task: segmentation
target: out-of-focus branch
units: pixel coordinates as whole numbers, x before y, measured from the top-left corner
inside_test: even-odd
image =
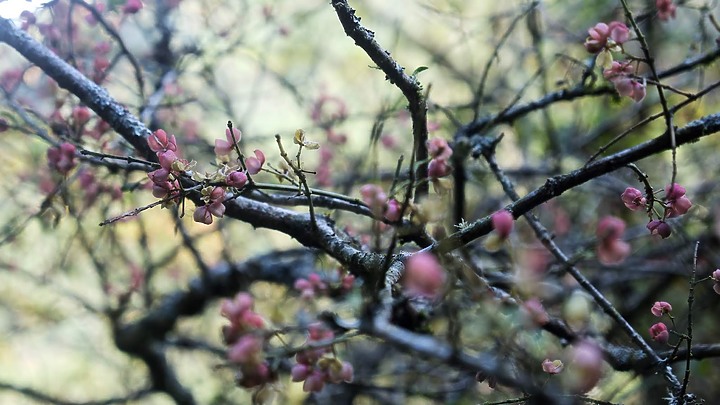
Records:
[[[0,42],[6,43],[30,61],[36,65],[57,82],[59,86],[67,90],[76,96],[106,122],[135,148],[142,157],[148,160],[157,161],[155,154],[151,151],[145,139],[151,133],[141,122],[119,103],[110,97],[107,91],[93,82],[23,31],[14,26],[10,20],[0,18]]]
[[[62,400],[52,395],[32,388],[19,386],[4,382],[0,382],[0,390],[11,391],[36,401],[41,401],[45,403],[51,403],[57,405],[103,405],[122,404],[141,399],[152,393],[151,389],[142,389],[121,397],[111,398],[102,400],[88,401],[72,401]]]
[[[427,177],[427,151],[426,142],[428,137],[427,120],[427,106],[422,87],[417,78],[406,74],[403,67],[390,56],[390,52],[384,49],[374,38],[375,33],[362,26],[360,18],[355,15],[355,10],[351,8],[346,0],[333,0],[332,4],[347,35],[354,40],[356,45],[363,49],[378,67],[385,73],[388,80],[399,88],[409,103],[409,109],[413,126],[413,135],[415,146],[415,160],[411,160],[411,168],[415,161],[424,162],[418,166],[417,179],[423,179]],[[423,196],[427,194],[427,183],[420,183],[417,188],[416,196]]]

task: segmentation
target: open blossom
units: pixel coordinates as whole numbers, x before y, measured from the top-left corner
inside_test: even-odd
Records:
[[[175,135],[168,136],[166,132],[161,129],[156,130],[147,138],[147,142],[151,150],[157,153],[167,151],[177,151],[177,144],[176,140]]]
[[[220,218],[222,218],[226,208],[223,203],[225,198],[225,189],[221,187],[207,187],[202,190],[203,198],[208,201],[205,205],[197,207],[192,218],[197,222],[209,225],[213,223],[213,216]]]
[[[447,160],[451,157],[453,152],[445,139],[439,138],[432,138],[427,141],[426,144],[429,156],[434,159],[438,159]]]
[[[684,187],[676,183],[675,184],[665,186],[665,194],[666,216],[670,218],[685,214],[692,207],[692,203],[685,195],[686,191]]]
[[[657,301],[659,302],[655,302],[651,309],[651,312],[654,316],[659,317],[666,313],[668,314],[672,311],[672,307],[668,302],[662,301]]]
[[[677,7],[672,0],[656,0],[656,6],[658,14],[658,18],[661,20],[666,21],[672,18],[675,18],[676,14]]]
[[[605,49],[616,51],[620,50],[618,45],[621,45],[629,39],[629,29],[623,22],[614,21],[607,24],[603,23],[599,23],[588,30],[588,36],[584,44],[588,52],[593,53],[597,53]]]
[[[259,173],[261,169],[265,162],[265,157],[262,151],[255,149],[254,152],[255,157],[248,157],[245,159],[245,163],[247,170],[248,174],[253,175]]]
[[[720,269],[716,269],[712,274],[712,278],[714,282],[713,290],[718,294],[720,294]]]
[[[231,134],[230,128],[225,129],[226,140],[216,139],[214,151],[217,156],[229,156],[232,152],[235,146],[240,140],[242,136],[241,132],[237,128],[233,128]]]
[[[545,359],[542,363],[542,368],[545,373],[552,374],[558,374],[564,369],[564,365],[561,360],[556,360],[552,361],[548,359]]]
[[[226,184],[231,187],[242,188],[246,184],[248,180],[247,176],[244,172],[238,171],[234,171],[226,177]]]
[[[612,81],[616,90],[620,96],[626,96],[631,98],[636,102],[640,102],[645,98],[647,90],[646,89],[646,84],[640,82],[635,79],[629,78],[619,78]]]
[[[669,333],[667,327],[664,323],[660,322],[651,326],[649,330],[652,339],[659,343],[667,343],[669,339]]]
[[[629,187],[621,194],[622,201],[626,207],[633,211],[636,211],[645,208],[646,204],[646,199],[641,191],[635,188]]]
[[[421,296],[433,298],[439,295],[441,289],[445,282],[445,273],[435,256],[429,253],[423,252],[415,254],[408,259],[405,265],[405,272],[402,278],[402,283],[407,294],[411,296]]]

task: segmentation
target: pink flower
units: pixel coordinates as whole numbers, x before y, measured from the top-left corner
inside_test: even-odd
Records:
[[[385,209],[388,202],[388,198],[386,194],[380,186],[372,184],[365,184],[360,189],[361,199],[370,209],[374,215],[379,216],[382,214]]]
[[[385,217],[390,221],[395,222],[401,220],[401,204],[397,200],[393,198],[388,201],[386,205],[385,213]]]
[[[217,156],[229,156],[232,152],[234,150],[235,146],[240,140],[242,136],[241,132],[237,128],[233,128],[232,133],[231,133],[229,128],[225,129],[226,140],[216,139],[214,151]]]
[[[506,210],[501,210],[492,214],[491,218],[493,227],[497,234],[502,240],[507,239],[512,231],[514,222],[512,214]]]
[[[652,339],[659,343],[664,344],[668,342],[669,338],[669,333],[667,327],[664,323],[660,322],[651,326],[649,330]]]
[[[674,17],[675,19],[677,6],[673,4],[672,0],[656,0],[656,6],[658,14],[658,18],[661,20],[666,21]]]
[[[434,159],[440,159],[446,161],[451,157],[453,152],[445,139],[439,138],[432,138],[426,142],[426,146],[428,151],[429,156]]]
[[[324,387],[325,381],[325,376],[323,372],[316,370],[311,373],[305,380],[303,387],[303,392],[317,392],[321,391]]]
[[[247,175],[243,172],[239,171],[235,171],[226,177],[226,184],[231,187],[241,188],[248,182]]]
[[[431,160],[428,166],[428,175],[431,179],[435,179],[445,177],[452,173],[452,168],[448,165],[446,160],[437,158]]]
[[[328,381],[335,384],[343,382],[350,382],[353,380],[354,372],[353,366],[347,362],[342,362],[334,361],[328,368]]]
[[[157,156],[161,167],[169,171],[173,171],[173,163],[179,159],[173,150],[167,150],[163,152],[157,152]]]
[[[312,372],[312,367],[305,364],[297,363],[292,367],[291,372],[291,379],[293,382],[297,382],[305,380]]]
[[[668,313],[668,314],[672,311],[672,307],[668,302],[662,301],[657,301],[659,302],[655,302],[651,309],[652,314],[657,317],[661,317],[663,314]]]
[[[604,70],[603,75],[606,79],[611,81],[618,78],[627,77],[633,74],[634,70],[630,62],[613,61],[610,68]]]
[[[552,361],[548,359],[545,359],[542,363],[542,368],[545,373],[552,374],[558,374],[564,369],[564,365],[561,360],[556,360]]]
[[[575,389],[579,392],[584,393],[593,388],[598,382],[602,376],[602,354],[599,348],[594,344],[588,341],[583,341],[573,347],[573,357],[572,364],[574,384]]]
[[[260,363],[262,350],[262,340],[256,336],[252,335],[243,335],[229,350],[227,356],[230,361],[236,363],[243,363],[256,364]]]
[[[626,96],[632,98],[635,102],[639,102],[643,100],[646,95],[646,88],[645,84],[639,82],[634,79],[628,78],[617,78],[612,81],[614,85],[616,90],[620,96]]]
[[[720,269],[716,269],[712,274],[712,278],[714,282],[713,289],[717,294],[720,294]]]
[[[122,11],[126,14],[134,14],[138,12],[139,10],[143,8],[143,4],[141,0],[127,0],[124,6],[122,7]]]
[[[81,127],[89,121],[91,116],[91,111],[86,107],[82,106],[74,107],[71,114],[76,127]]]
[[[625,227],[625,223],[617,217],[607,216],[600,220],[597,229],[596,234],[598,238],[597,255],[600,262],[606,265],[611,265],[621,263],[630,254],[630,245],[620,239],[624,233]]]
[[[212,214],[209,210],[207,205],[202,205],[204,206],[197,207],[193,215],[194,221],[205,224],[210,225],[213,221]]]
[[[599,23],[588,30],[588,36],[584,44],[588,52],[593,53],[597,53],[605,49],[616,51],[618,46],[621,45],[629,39],[629,28],[624,24],[618,21],[614,21],[608,24]]]
[[[670,218],[679,216],[685,214],[692,207],[692,203],[685,195],[686,191],[685,188],[680,185],[675,183],[675,184],[665,186],[666,216]]]
[[[665,221],[659,220],[653,220],[648,223],[646,227],[651,233],[651,235],[659,235],[663,239],[664,239],[670,236],[672,231],[669,225]]]
[[[151,150],[155,152],[173,151],[177,151],[177,145],[176,140],[174,135],[172,135],[169,138],[167,134],[164,130],[160,129],[151,134],[147,139],[147,142]]]
[[[641,191],[635,188],[629,187],[621,194],[621,199],[626,207],[633,211],[636,211],[645,208],[646,204],[646,199],[643,195]]]
[[[405,265],[405,272],[402,278],[402,283],[407,294],[411,296],[423,296],[433,298],[438,296],[445,281],[445,273],[435,256],[429,253],[421,252],[413,255],[408,259]]]
[[[261,169],[265,162],[265,157],[262,151],[255,149],[254,152],[255,157],[249,157],[245,159],[245,163],[247,170],[248,174],[253,175],[259,173]]]
[[[77,164],[75,155],[76,151],[76,146],[67,142],[65,142],[58,146],[48,149],[47,156],[48,161],[51,168],[64,175],[70,172]]]

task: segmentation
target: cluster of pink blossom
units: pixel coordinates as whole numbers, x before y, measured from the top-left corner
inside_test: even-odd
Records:
[[[613,61],[610,67],[603,71],[603,76],[612,83],[620,96],[628,96],[636,102],[642,101],[646,95],[646,84],[644,80],[641,82],[631,76],[636,74],[631,62]]]
[[[669,332],[667,326],[663,322],[659,322],[652,325],[649,329],[650,335],[653,340],[663,344],[667,343],[669,339]],[[651,313],[657,317],[661,317],[666,314],[672,319],[670,313],[672,310],[672,306],[667,302],[663,301],[655,302],[651,308]]]
[[[387,220],[395,222],[401,220],[401,204],[394,198],[389,199],[387,195],[380,186],[369,184],[361,186],[360,191],[361,197],[363,201],[371,210],[376,217],[384,216]]]
[[[47,154],[48,163],[51,168],[63,175],[67,174],[77,165],[76,154],[77,149],[72,143],[64,142],[58,146],[48,149]]]
[[[589,35],[586,39],[584,45],[588,52],[595,54],[605,51],[610,51],[617,52],[622,50],[622,45],[629,40],[629,29],[624,23],[617,21],[613,21],[608,24],[602,23],[598,23],[587,31]]]
[[[265,323],[261,316],[253,311],[253,299],[249,294],[240,292],[233,300],[223,300],[221,307],[221,314],[230,321],[230,325],[224,325],[222,331],[225,343],[229,346],[227,354],[228,359],[238,369],[237,382],[240,386],[247,388],[255,387],[275,380],[276,376],[263,356],[263,350],[264,338],[262,333]]]
[[[446,279],[445,272],[435,256],[426,252],[419,252],[408,258],[405,264],[405,270],[401,280],[405,293],[409,296],[419,296],[434,299],[440,296]]]
[[[307,279],[303,278],[297,279],[294,284],[294,288],[300,292],[302,299],[311,300],[318,296],[326,295],[330,289],[327,283],[323,281],[320,275],[316,273],[311,273]],[[339,286],[331,288],[335,291],[338,289],[342,292],[347,292],[353,288],[355,280],[355,276],[345,272],[341,267],[338,271],[338,275],[340,279]]]
[[[686,196],[686,189],[677,183],[665,186],[665,196],[662,202],[663,210],[663,215],[657,219],[652,219],[647,225],[648,230],[654,235],[658,235],[663,238],[669,237],[672,231],[669,225],[665,222],[666,218],[673,218],[685,214],[692,207],[692,203]],[[643,209],[647,209],[647,199],[640,190],[629,186],[621,195],[621,199],[626,207],[634,211]]]
[[[226,190],[222,187],[206,187],[201,191],[202,197],[206,204],[196,208],[192,218],[197,222],[209,225],[213,223],[213,216],[220,218],[222,218],[226,209],[223,203],[225,199]]]
[[[187,161],[179,159],[175,152],[177,151],[177,143],[174,135],[168,136],[164,130],[160,129],[151,134],[147,139],[147,143],[152,151],[156,152],[161,168],[147,174],[153,184],[152,192],[154,197],[161,198],[172,197],[174,200],[180,197],[181,188],[179,182],[179,178],[180,172],[188,169],[189,165]]]
[[[427,148],[429,156],[431,159],[428,165],[428,176],[432,179],[436,179],[448,176],[452,171],[448,161],[453,152],[447,141],[441,138],[433,138],[427,141]]]
[[[622,45],[629,40],[630,32],[629,28],[623,23],[618,21],[613,21],[608,24],[602,23],[598,23],[587,31],[589,35],[585,41],[584,45],[587,51],[594,54],[600,54],[599,57],[602,61],[598,63],[602,66],[610,66],[603,71],[603,76],[612,83],[620,96],[628,96],[636,102],[642,101],[646,95],[646,84],[644,80],[640,81],[634,77],[636,71],[631,62],[613,61],[611,52],[623,52]]]
[[[296,354],[296,363],[291,370],[291,377],[293,382],[297,382],[304,381],[303,387],[303,391],[308,392],[318,392],[322,390],[326,383],[331,383],[352,382],[354,371],[350,363],[338,360],[335,356],[325,356],[333,353],[332,346],[333,345],[329,344],[324,346],[311,348],[301,351]],[[315,323],[308,326],[308,333],[307,344],[311,345],[331,341],[334,337],[334,333],[330,330],[320,323]]]
[[[600,262],[606,265],[609,265],[621,263],[630,254],[630,245],[621,239],[624,233],[625,228],[625,224],[622,219],[612,216],[606,216],[599,221],[596,232],[598,240],[597,251],[597,256]]]

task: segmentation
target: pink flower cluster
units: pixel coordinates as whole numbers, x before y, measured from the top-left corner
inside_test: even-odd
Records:
[[[677,183],[665,186],[665,196],[662,202],[664,210],[663,217],[651,220],[646,226],[652,235],[658,235],[664,239],[670,236],[672,232],[671,228],[665,221],[665,219],[679,216],[685,214],[692,207],[692,203],[686,196],[686,189]],[[621,199],[626,207],[634,211],[647,208],[647,200],[641,191],[635,188],[629,187],[621,194]]]
[[[602,23],[598,23],[587,31],[589,35],[585,41],[584,45],[587,51],[594,54],[606,50],[613,51],[617,51],[621,50],[621,45],[629,40],[629,29],[623,22],[613,21],[608,24]]]
[[[222,218],[226,209],[223,203],[225,199],[225,189],[221,187],[207,187],[202,190],[203,198],[207,204],[197,207],[193,215],[193,219],[197,222],[209,225],[213,223],[213,216],[220,218]]]
[[[63,175],[68,174],[77,164],[76,155],[76,148],[72,143],[65,142],[58,146],[48,149],[47,154],[48,163],[51,168]]]
[[[408,258],[405,264],[405,271],[401,280],[405,293],[410,296],[416,296],[432,298],[437,298],[440,294],[446,278],[445,272],[435,256],[426,252],[419,252]]]
[[[333,353],[332,345],[308,349],[297,353],[296,358],[296,363],[291,370],[291,377],[293,382],[297,382],[304,381],[303,387],[303,391],[308,392],[318,392],[322,390],[326,383],[332,383],[351,382],[353,379],[354,371],[352,365],[347,362],[341,362],[335,356],[329,357],[324,355]],[[308,326],[308,337],[306,343],[311,345],[332,340],[335,337],[333,332],[320,323],[315,323]]]
[[[428,153],[431,159],[428,166],[428,176],[432,179],[436,179],[448,176],[452,171],[452,170],[448,163],[449,158],[451,157],[453,152],[446,140],[439,138],[433,138],[428,140],[426,144],[428,151]]]
[[[147,143],[152,151],[156,152],[161,168],[147,174],[153,184],[153,196],[160,198],[171,197],[176,198],[180,196],[180,185],[178,179],[180,172],[186,170],[188,165],[187,161],[179,159],[175,152],[178,150],[175,135],[168,136],[164,130],[160,129],[151,134],[147,139]]]
[[[223,300],[221,307],[221,314],[230,321],[230,325],[224,325],[222,331],[225,343],[229,346],[227,356],[230,362],[238,368],[237,382],[241,387],[249,388],[257,386],[273,381],[276,377],[263,357],[263,347],[264,339],[260,333],[265,326],[264,320],[253,309],[253,299],[248,293],[238,293],[233,300]]]
[[[612,61],[610,68],[603,70],[603,76],[612,83],[620,96],[628,96],[636,102],[642,101],[646,95],[646,85],[644,81],[642,83],[635,78],[631,77],[635,72],[631,62]]]
[[[361,197],[363,201],[371,210],[376,217],[384,216],[387,220],[395,222],[401,220],[401,205],[396,199],[388,199],[387,195],[380,186],[369,184],[361,186],[360,191]]]
[[[630,254],[630,245],[621,239],[625,229],[625,222],[619,218],[611,216],[606,216],[599,221],[596,232],[598,238],[597,255],[600,262],[606,265],[609,265],[621,263]]]

